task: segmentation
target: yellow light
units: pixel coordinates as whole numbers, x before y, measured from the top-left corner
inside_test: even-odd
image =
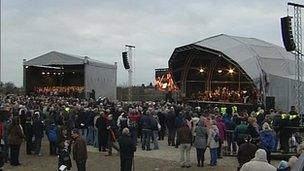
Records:
[[[230,68],[228,71],[229,74],[233,74],[234,72],[234,70]]]
[[[198,70],[200,71],[198,72],[203,73],[204,71],[204,69],[202,68]]]

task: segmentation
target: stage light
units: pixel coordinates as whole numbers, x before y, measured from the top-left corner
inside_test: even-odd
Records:
[[[228,71],[229,74],[233,74],[234,72],[234,70],[230,68]]]
[[[51,74],[49,73],[51,72],[47,72],[47,75]]]
[[[75,72],[72,72],[72,74],[75,74]]]
[[[42,72],[42,75],[45,75],[45,72]]]
[[[218,69],[218,73],[222,73],[222,72],[221,68],[219,71]]]
[[[62,76],[64,73],[65,72],[62,72]]]
[[[198,70],[200,71],[198,72],[203,73],[204,71],[204,69],[202,68]]]
[[[29,66],[25,66],[26,69],[30,67]]]
[[[56,72],[55,72],[52,74],[56,75]]]
[[[58,73],[58,75],[61,75],[61,73]]]

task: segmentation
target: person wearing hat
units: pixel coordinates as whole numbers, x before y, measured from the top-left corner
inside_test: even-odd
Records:
[[[41,156],[42,156],[41,151],[41,145],[42,139],[44,135],[44,124],[40,116],[40,113],[39,112],[35,112],[34,114],[33,129],[33,135],[35,140],[34,141],[34,150],[36,155]]]
[[[85,171],[86,169],[86,162],[88,158],[86,143],[86,142],[82,137],[80,134],[80,131],[77,129],[73,129],[72,132],[72,138],[74,139],[73,150],[73,159],[75,160],[77,167],[78,171]]]

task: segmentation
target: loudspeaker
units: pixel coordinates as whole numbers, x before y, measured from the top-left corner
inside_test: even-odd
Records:
[[[291,18],[293,17],[288,16],[286,17],[281,18],[281,29],[283,41],[285,48],[287,51],[291,51],[295,50],[296,46],[294,42],[292,30],[292,23]]]
[[[271,96],[267,96],[266,99],[266,110],[275,109],[275,97]]]
[[[122,52],[122,56],[124,68],[126,69],[130,69],[130,65],[129,64],[127,52]]]

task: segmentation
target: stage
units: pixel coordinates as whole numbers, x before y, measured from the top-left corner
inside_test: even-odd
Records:
[[[238,110],[238,112],[242,112],[241,111],[246,109],[248,113],[251,113],[252,111],[256,111],[259,106],[260,105],[248,103],[243,103],[223,102],[219,101],[219,102],[212,101],[208,101],[192,100],[187,100],[187,102],[190,106],[195,107],[199,106],[204,109],[207,108],[212,107],[212,108],[216,107],[220,108],[221,107],[226,107],[228,109],[234,106],[236,106]]]

